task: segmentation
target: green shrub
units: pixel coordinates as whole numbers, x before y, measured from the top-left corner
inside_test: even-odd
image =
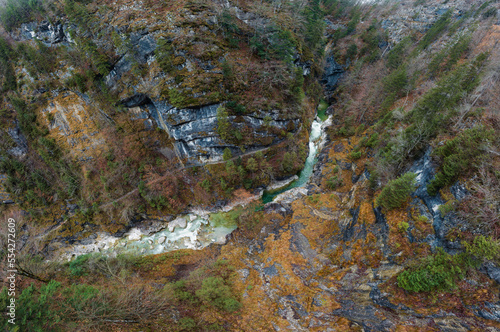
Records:
[[[92,286],[85,284],[74,284],[62,290],[66,298],[65,304],[69,307],[78,312],[83,311],[87,306],[91,305],[94,300],[98,294],[99,290]]]
[[[205,179],[205,181],[204,179],[200,185],[202,187],[208,192],[210,190],[211,186],[211,182],[207,179]]]
[[[497,15],[497,9],[493,7],[491,8],[490,8],[486,11],[483,13],[483,18],[486,19],[492,17],[496,17]]]
[[[446,142],[444,146],[440,147],[434,151],[434,154],[440,156],[443,160],[443,164],[433,180],[427,185],[427,190],[430,195],[436,195],[440,188],[450,185],[457,180],[459,176],[476,168],[477,165],[489,156],[483,152],[483,146],[488,145],[494,136],[493,130],[487,130],[483,127],[476,127],[476,128],[464,130],[460,135],[453,139]]]
[[[438,209],[439,209],[441,216],[443,217],[447,214],[455,210],[457,202],[456,200],[451,200],[446,203],[442,205],[440,205]]]
[[[0,20],[7,31],[11,32],[13,28],[19,26],[23,23],[28,22],[33,19],[34,15],[38,12],[39,13],[43,12],[42,1],[40,0],[7,0],[4,6],[0,7]]]
[[[434,254],[421,259],[410,265],[402,272],[397,277],[399,287],[412,292],[423,292],[450,291],[456,288],[456,283],[463,279],[469,269],[480,267],[485,260],[494,260],[498,261],[500,257],[500,244],[492,239],[481,235],[475,238],[472,243],[462,242],[466,252],[454,255],[447,254],[442,248],[438,248]]]
[[[363,152],[361,151],[353,151],[350,153],[350,157],[352,160],[356,160],[361,158],[363,154]]]
[[[452,12],[451,8],[437,20],[433,25],[427,32],[419,43],[418,47],[423,50],[427,48],[430,44],[436,40],[446,28],[449,25]]]
[[[384,188],[381,193],[376,200],[376,205],[382,207],[387,210],[389,210],[397,208],[407,201],[411,192],[415,191],[416,187],[416,173],[407,173],[396,179],[389,182]]]
[[[297,103],[301,103],[305,96],[303,88],[304,83],[304,79],[303,72],[301,68],[296,68],[294,72],[293,78],[290,81],[289,87],[288,90],[289,90],[292,97]]]
[[[17,97],[11,96],[10,100],[13,106],[17,113],[17,118],[22,132],[29,138],[33,140],[37,139],[38,137],[42,135],[42,131],[39,129],[35,112],[33,112],[32,108],[22,99]]]
[[[409,125],[402,133],[392,139],[380,152],[380,159],[389,164],[401,167],[408,158],[427,146],[427,142],[441,130],[446,128],[451,118],[455,113],[456,106],[470,93],[476,88],[480,81],[480,74],[483,68],[483,64],[487,58],[487,54],[482,53],[471,63],[460,66],[439,81],[436,87],[430,90],[405,117],[405,120]]]
[[[0,37],[0,77],[3,76],[4,80],[2,88],[2,91],[16,90],[17,86],[17,82],[15,73],[13,67],[12,59],[15,55],[12,49],[9,45],[6,40]]]
[[[228,118],[228,114],[227,110],[223,107],[219,107],[217,111],[217,132],[222,140],[225,141],[229,140],[231,137],[230,129],[231,131],[231,125]]]
[[[247,170],[248,170],[253,173],[253,172],[257,171],[258,167],[258,165],[257,161],[253,158],[249,158],[247,161],[246,166]]]
[[[379,134],[377,133],[375,133],[371,135],[369,139],[364,142],[363,146],[370,148],[373,148],[378,145],[379,141]]]
[[[466,270],[464,266],[464,256],[461,254],[453,256],[446,253],[439,247],[435,254],[426,257],[413,266],[409,266],[397,276],[398,286],[408,291],[415,292],[448,291],[456,288],[456,283],[465,276]]]
[[[57,303],[56,292],[60,287],[60,283],[52,280],[47,284],[42,286],[38,289],[32,284],[23,290],[16,302],[16,324],[20,331],[32,331],[36,332],[55,331],[59,331],[56,327],[61,319],[57,312],[53,311],[51,307],[52,303]]]
[[[357,55],[358,51],[357,45],[353,43],[354,44],[350,44],[346,52],[346,58],[351,59],[355,59],[353,58]]]
[[[71,275],[76,276],[82,276],[87,274],[88,273],[87,268],[87,264],[92,255],[93,254],[86,254],[78,256],[76,258],[69,263],[68,267]]]
[[[405,95],[405,93],[409,88],[409,82],[407,74],[406,67],[402,66],[393,72],[383,79],[384,91],[388,94],[395,94],[395,98],[400,97]]]
[[[471,35],[463,35],[450,47],[444,49],[434,56],[430,63],[428,67],[429,75],[433,76],[439,73],[442,69],[446,71],[450,70],[468,50],[471,39]],[[443,62],[445,63],[443,67]]]
[[[71,77],[67,79],[65,83],[68,87],[75,88],[76,86],[81,93],[85,93],[87,89],[87,78],[85,75],[78,73],[74,73]]]
[[[233,111],[238,114],[243,114],[246,112],[246,108],[245,106],[234,101],[230,101],[227,103],[227,107]]]
[[[304,33],[307,46],[311,49],[312,52],[321,52],[322,48],[323,34],[325,26],[323,19],[323,14],[322,9],[319,1],[309,1],[304,11],[304,16],[306,21],[305,26],[306,31]],[[325,5],[323,0],[323,5]]]
[[[287,63],[291,63],[293,60],[293,56],[296,51],[295,45],[296,41],[292,34],[289,30],[283,29],[277,26],[267,28],[269,31],[257,31],[251,39],[250,37],[250,48],[259,56],[265,59],[274,59],[281,60]]]
[[[223,152],[223,160],[226,161],[230,160],[232,157],[232,153],[230,149],[226,147]]]
[[[498,260],[500,257],[500,244],[491,237],[486,237],[482,235],[475,237],[472,243],[462,242],[465,248],[467,253],[475,257],[476,266],[479,266],[483,260]]]
[[[406,233],[409,227],[410,226],[408,222],[402,221],[398,223],[398,227],[401,232]]]
[[[380,56],[380,50],[379,45],[385,38],[385,36],[379,32],[379,26],[378,21],[374,20],[367,30],[362,33],[361,38],[365,44],[365,46],[361,48],[360,53],[359,51],[360,56],[365,56],[366,62],[372,63],[377,60]]]
[[[405,62],[405,55],[408,48],[410,44],[411,38],[412,37],[406,37],[403,39],[396,45],[391,49],[387,56],[387,66],[392,69],[396,69]]]
[[[343,186],[343,181],[341,177],[337,175],[331,177],[327,180],[326,185],[328,189],[333,190],[339,187]]]
[[[188,317],[184,317],[180,319],[178,325],[179,323],[179,328],[184,331],[194,331],[197,326],[195,321],[192,318]]]
[[[471,35],[463,35],[451,48],[448,53],[448,61],[447,61],[444,69],[446,70],[450,70],[468,50],[471,39]]]
[[[65,0],[64,5],[64,12],[72,22],[88,30],[89,29],[89,25],[93,20],[92,16],[85,6],[85,1]],[[81,5],[80,2],[84,2]]]
[[[155,55],[159,66],[165,73],[173,73],[176,68],[174,64],[175,53],[173,48],[172,43],[165,39],[159,39],[157,47],[155,51]]]
[[[241,305],[233,296],[230,288],[221,277],[209,277],[203,280],[201,288],[196,291],[196,296],[203,302],[209,305],[211,305],[221,310],[232,312],[239,310]]]
[[[282,164],[283,168],[286,172],[290,172],[294,169],[295,161],[297,158],[297,157],[296,153],[293,153],[287,152],[283,155],[283,159]]]

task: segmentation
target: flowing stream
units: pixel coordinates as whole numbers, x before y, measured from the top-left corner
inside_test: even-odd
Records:
[[[174,220],[169,222],[166,228],[153,232],[146,232],[134,227],[122,237],[118,238],[107,234],[98,234],[95,239],[70,247],[63,248],[59,256],[63,259],[69,260],[77,256],[88,253],[97,252],[113,256],[122,253],[129,253],[143,255],[157,254],[180,249],[201,249],[213,243],[225,244],[226,236],[237,228],[236,219],[237,213],[234,209],[236,205],[225,207],[222,212],[212,213],[204,211],[198,211],[185,215],[179,216]],[[314,166],[317,161],[317,153],[325,142],[326,136],[324,129],[329,123],[329,118],[324,122],[317,116],[312,125],[309,141],[309,154],[306,160],[305,165],[298,178],[283,188],[271,191],[264,191],[261,198],[264,204],[270,202],[279,195],[294,188],[302,187],[306,185],[313,171]],[[249,202],[240,202],[244,204]]]
[[[279,195],[294,188],[302,187],[307,184],[317,161],[316,155],[321,148],[325,141],[326,137],[324,129],[329,123],[329,118],[324,122],[318,117],[312,122],[312,126],[309,141],[309,153],[304,167],[300,173],[299,178],[283,188],[271,191],[266,191],[263,193],[262,200],[264,204],[271,202]]]

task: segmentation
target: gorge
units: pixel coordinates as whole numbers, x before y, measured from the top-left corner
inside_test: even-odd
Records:
[[[284,1],[118,0],[7,0],[0,2],[0,273],[3,278],[1,328],[10,331],[500,331],[500,103],[499,2],[468,0],[399,0],[377,1],[333,0]],[[16,270],[16,295],[8,295],[8,266]],[[16,299],[16,324],[8,323],[6,305]],[[9,233],[15,233],[15,249],[9,250]]]

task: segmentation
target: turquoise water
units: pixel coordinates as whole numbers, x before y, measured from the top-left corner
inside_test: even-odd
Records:
[[[325,100],[322,99],[319,104],[317,110],[317,115],[323,122],[327,120],[328,118],[328,114],[327,116],[326,111],[329,105],[328,104]]]
[[[313,122],[310,135],[309,146],[309,154],[306,160],[305,165],[300,174],[298,179],[294,181],[284,188],[268,192],[269,191],[264,191],[262,198],[262,202],[265,204],[271,202],[278,195],[291,189],[304,186],[308,181],[313,171],[314,166],[317,161],[316,156],[318,152],[318,141],[322,134],[322,123],[324,122],[319,119],[315,119]]]

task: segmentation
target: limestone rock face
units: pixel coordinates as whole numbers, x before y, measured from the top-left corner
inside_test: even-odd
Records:
[[[173,106],[164,101],[152,100],[145,94],[138,93],[129,97],[122,99],[121,104],[129,108],[129,112],[134,112],[133,119],[145,119],[149,117],[156,122],[158,127],[164,130],[175,140],[174,144],[177,156],[188,163],[194,164],[222,160],[223,151],[229,147],[234,157],[242,153],[239,147],[221,140],[217,131],[217,113],[219,108],[225,105],[218,103],[204,106],[180,109]],[[229,116],[228,120],[237,128],[248,128],[256,138],[265,139],[272,144],[279,142],[279,138],[268,128],[274,128],[278,130],[289,130],[296,131],[300,126],[300,119],[285,119],[280,113],[271,113],[264,115],[272,120],[263,119],[263,114],[256,113],[243,116]],[[259,142],[259,140],[253,140],[252,146],[247,146],[247,151],[263,148],[268,145]]]
[[[17,40],[23,41],[30,40],[39,40],[48,45],[60,44],[68,44],[72,42],[69,32],[70,28],[76,28],[67,24],[63,24],[59,21],[53,24],[47,21],[43,21],[39,23],[35,22],[26,23],[21,25],[21,29],[15,33],[13,37]]]
[[[28,147],[26,139],[20,130],[18,126],[16,126],[16,127],[8,129],[8,134],[16,144],[16,146],[12,148],[7,152],[10,152],[8,153],[17,157],[21,157],[25,155],[27,152]]]
[[[382,27],[388,32],[389,40],[394,44],[398,42],[408,35],[413,29],[423,33],[427,30],[444,14],[450,9],[452,12],[452,16],[456,18],[460,17],[474,5],[472,1],[454,0],[451,1],[441,0],[435,1],[427,1],[417,6],[410,6],[402,5],[394,12],[382,21]]]
[[[85,96],[81,96],[69,92],[65,92],[57,97],[42,111],[50,131],[50,136],[56,140],[60,146],[66,148],[76,157],[81,161],[85,161],[92,158],[97,153],[107,149],[104,139],[99,129],[92,120],[92,119],[100,114],[95,112],[92,104],[87,102]]]

